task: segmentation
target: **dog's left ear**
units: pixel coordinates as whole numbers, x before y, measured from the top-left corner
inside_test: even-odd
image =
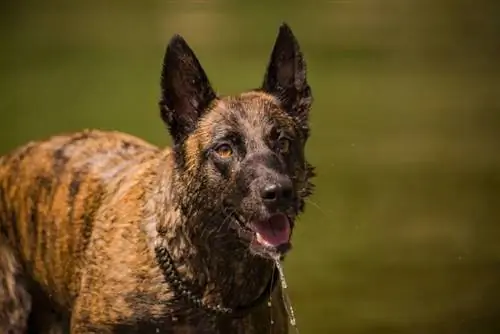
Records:
[[[167,47],[164,59],[161,80],[161,94],[160,106],[162,119],[167,125],[175,143],[179,144],[195,129],[198,121],[209,105],[216,97],[216,95],[210,84],[208,79],[196,56],[185,40],[180,35],[174,35],[170,41]]]
[[[299,122],[300,125],[308,136],[308,116],[312,101],[312,95],[310,87],[307,82],[306,73],[306,64],[296,38],[287,24],[285,22],[280,26],[278,35],[274,45],[262,87],[264,91],[273,95],[280,101],[286,111]]]

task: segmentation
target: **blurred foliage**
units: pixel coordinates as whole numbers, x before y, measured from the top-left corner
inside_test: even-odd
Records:
[[[194,49],[215,86],[222,93],[233,93],[260,85],[279,23],[287,21],[297,35],[306,57],[315,99],[308,156],[318,168],[317,191],[295,231],[295,248],[285,263],[300,330],[305,333],[500,333],[500,272],[499,215],[500,157],[499,153],[500,85],[500,3],[495,0],[445,0],[257,1],[214,0],[210,1],[45,1],[2,2],[0,6],[0,35],[2,42],[0,57],[0,149],[3,153],[29,140],[43,138],[56,133],[88,128],[116,129],[137,135],[161,146],[169,143],[168,135],[158,116],[159,72],[166,43],[173,33],[181,33]]]

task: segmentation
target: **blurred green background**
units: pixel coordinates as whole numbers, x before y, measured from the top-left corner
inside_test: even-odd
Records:
[[[160,146],[170,143],[157,109],[161,63],[166,43],[173,33],[181,33],[194,49],[215,86],[221,93],[234,93],[259,85],[280,23],[286,20],[297,35],[306,57],[315,100],[312,116],[312,137],[308,146],[309,159],[318,167],[317,190],[295,232],[295,248],[285,263],[292,298],[301,333],[500,333],[500,222],[498,213],[500,181],[499,128],[500,112],[500,1],[377,0],[325,1],[107,1],[43,1],[1,2],[0,33],[2,44],[0,55],[0,154],[18,145],[56,133],[89,128],[115,129],[138,135]]]

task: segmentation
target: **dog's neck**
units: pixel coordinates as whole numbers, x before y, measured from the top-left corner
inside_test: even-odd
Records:
[[[179,189],[175,189],[176,171],[172,168],[173,164],[172,154],[166,154],[157,175],[158,179],[146,203],[147,216],[151,217],[149,221],[148,233],[152,242],[158,244],[158,240],[165,247],[182,281],[186,283],[191,292],[203,298],[204,302],[213,305],[218,305],[228,308],[237,308],[252,304],[257,299],[267,292],[274,270],[274,261],[252,254],[249,250],[237,237],[221,233],[224,224],[229,224],[224,219],[222,214],[215,214],[208,217],[202,214],[197,217],[190,217],[182,214],[180,209],[174,206],[179,199]]]

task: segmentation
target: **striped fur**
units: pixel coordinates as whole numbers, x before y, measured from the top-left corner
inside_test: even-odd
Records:
[[[166,59],[162,87],[169,86],[162,94],[162,115],[174,140],[174,147],[161,149],[133,136],[118,132],[91,130],[57,136],[27,144],[0,158],[0,333],[288,333],[287,317],[279,285],[272,291],[264,291],[273,273],[273,261],[266,254],[251,251],[252,241],[241,237],[239,227],[224,214],[227,203],[240,203],[234,208],[244,215],[261,205],[248,189],[253,177],[248,170],[258,171],[272,160],[278,171],[291,179],[294,191],[293,203],[285,214],[294,217],[304,210],[304,199],[311,194],[313,170],[304,158],[304,149],[309,133],[306,113],[310,106],[310,90],[306,82],[301,95],[273,81],[274,66],[289,68],[277,62],[280,49],[302,59],[295,40],[287,26],[282,26],[262,89],[248,92],[236,96],[218,97],[212,93],[208,81],[200,80],[204,75],[198,62],[185,60],[194,55],[178,37],[169,44],[167,55],[178,58]],[[177,293],[162,271],[154,252],[154,246],[159,241],[165,244],[183,280],[207,302],[235,307],[251,303],[258,295],[269,294],[272,306],[263,303],[240,318],[209,314],[193,306]],[[225,132],[240,136],[246,155],[267,156],[264,160],[242,158],[229,166],[211,161],[212,145]],[[274,143],[271,135],[277,128],[292,138],[290,152],[287,156],[271,152]],[[181,117],[183,93],[203,109]],[[198,78],[189,82],[194,86],[186,88],[186,82],[179,83],[170,73],[196,74]]]

